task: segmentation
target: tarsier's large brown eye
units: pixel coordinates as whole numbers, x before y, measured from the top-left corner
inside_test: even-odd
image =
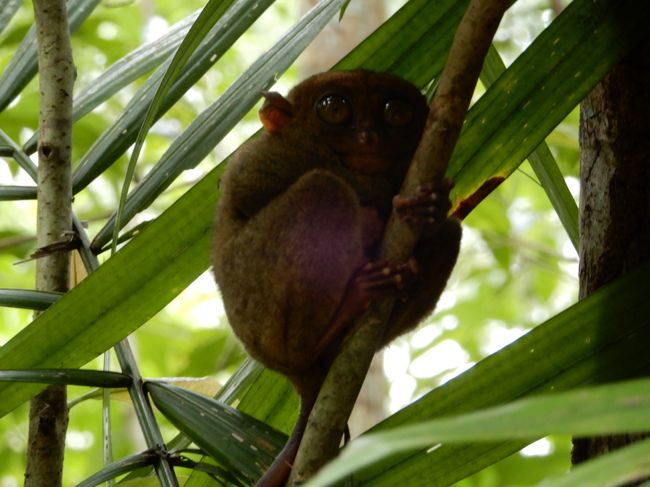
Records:
[[[352,107],[350,102],[345,97],[338,95],[331,94],[322,97],[316,104],[316,110],[320,118],[327,123],[335,125],[340,125],[349,122],[352,117]]]
[[[412,119],[413,115],[413,111],[410,104],[402,100],[397,99],[387,100],[384,106],[384,111],[383,115],[385,122],[389,125],[396,127],[401,127],[407,125]]]

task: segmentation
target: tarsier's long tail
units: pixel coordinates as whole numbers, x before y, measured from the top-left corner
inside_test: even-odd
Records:
[[[256,483],[254,487],[283,487],[287,481],[305,430],[310,413],[313,407],[313,401],[306,402],[301,400],[301,409],[292,433],[284,447],[266,472]]]

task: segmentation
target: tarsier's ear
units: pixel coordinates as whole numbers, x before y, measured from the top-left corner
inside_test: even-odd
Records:
[[[275,134],[281,132],[292,120],[294,113],[292,104],[285,98],[277,92],[261,92],[265,99],[263,106],[259,109],[259,117],[265,129],[271,134]]]

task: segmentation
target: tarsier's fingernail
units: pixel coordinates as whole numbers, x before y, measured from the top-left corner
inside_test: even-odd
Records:
[[[430,199],[433,201],[437,201],[439,198],[438,194],[436,193],[431,193],[430,195]]]
[[[409,268],[413,274],[418,274],[419,272],[419,267],[415,258],[411,258],[408,260],[408,264]]]
[[[427,219],[428,223],[434,223],[436,222],[436,218],[431,217]]]
[[[398,290],[402,290],[404,287],[403,279],[402,276],[398,274],[394,278],[396,286]]]
[[[392,272],[390,267],[386,267],[382,269],[382,274],[383,274],[387,276],[391,274]]]

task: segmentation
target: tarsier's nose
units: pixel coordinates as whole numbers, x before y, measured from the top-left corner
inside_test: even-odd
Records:
[[[378,145],[379,141],[379,136],[375,131],[371,130],[360,130],[357,135],[357,140],[360,145],[368,147],[372,147]]]

